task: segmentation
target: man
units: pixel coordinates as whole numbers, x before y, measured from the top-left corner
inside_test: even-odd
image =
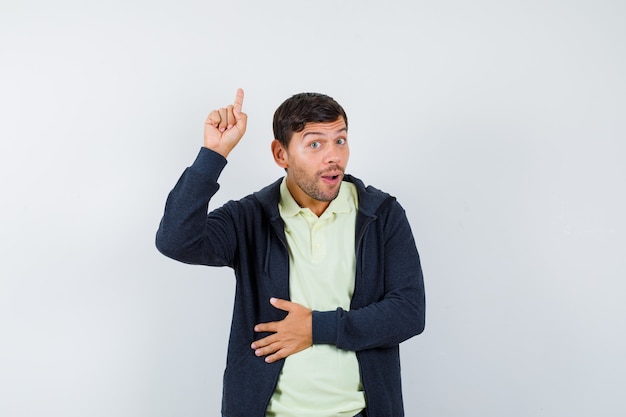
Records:
[[[223,390],[222,413],[224,417],[396,417],[404,415],[401,390],[399,348],[401,342],[423,331],[425,309],[423,281],[418,253],[404,210],[392,197],[344,173],[349,156],[347,115],[341,106],[329,96],[311,93],[299,94],[287,99],[275,112],[273,124],[275,139],[270,146],[275,162],[287,175],[257,192],[207,213],[209,201],[219,188],[217,181],[229,154],[246,132],[247,115],[242,112],[243,91],[239,88],[234,104],[211,112],[205,122],[204,143],[193,165],[187,168],[168,197],[156,240],[157,248],[167,256],[186,263],[233,267],[236,277],[236,290]]]

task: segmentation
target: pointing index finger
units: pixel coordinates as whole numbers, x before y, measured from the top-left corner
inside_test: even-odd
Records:
[[[241,112],[242,110],[243,101],[244,97],[244,93],[243,89],[239,88],[237,91],[236,96],[234,103],[234,108],[237,113]]]

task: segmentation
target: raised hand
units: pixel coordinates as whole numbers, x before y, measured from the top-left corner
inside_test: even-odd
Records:
[[[281,299],[273,298],[269,300],[275,308],[288,312],[287,316],[281,321],[257,324],[254,329],[255,332],[269,332],[274,334],[253,342],[250,348],[254,349],[257,356],[266,356],[265,361],[269,363],[279,360],[312,346],[312,311],[302,305]]]
[[[238,89],[234,103],[224,108],[213,110],[208,116],[205,122],[204,129],[204,147],[219,153],[226,158],[230,152],[238,143],[245,133],[247,124],[247,115],[242,112],[244,93],[242,89]]]

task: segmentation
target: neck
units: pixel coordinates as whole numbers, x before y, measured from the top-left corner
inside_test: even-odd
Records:
[[[316,216],[320,217],[328,207],[331,201],[323,201],[315,199],[309,196],[287,177],[286,185],[290,193],[299,206],[303,208],[307,208],[313,212]]]

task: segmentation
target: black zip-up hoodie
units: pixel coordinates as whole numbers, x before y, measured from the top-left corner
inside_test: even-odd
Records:
[[[271,306],[268,298],[275,297],[289,300],[289,258],[283,223],[278,210],[280,180],[238,201],[231,201],[207,214],[209,201],[219,188],[217,181],[227,159],[208,149],[202,148],[192,166],[187,168],[169,195],[156,237],[156,246],[161,253],[181,262],[233,268],[236,278],[236,290],[223,389],[222,414],[228,417],[263,417],[276,385],[284,360],[268,364],[249,347],[253,341],[265,336],[254,332],[253,327],[259,323],[282,320],[286,313]],[[344,180],[355,184],[358,191],[358,211],[356,221],[356,266],[355,289],[349,310],[313,311],[313,344],[334,344],[337,348],[356,352],[366,399],[368,417],[400,417],[404,415],[402,397],[399,343],[423,331],[425,323],[425,304],[424,287],[419,257],[413,236],[404,211],[395,198],[370,186],[366,187],[359,179],[346,174]]]

